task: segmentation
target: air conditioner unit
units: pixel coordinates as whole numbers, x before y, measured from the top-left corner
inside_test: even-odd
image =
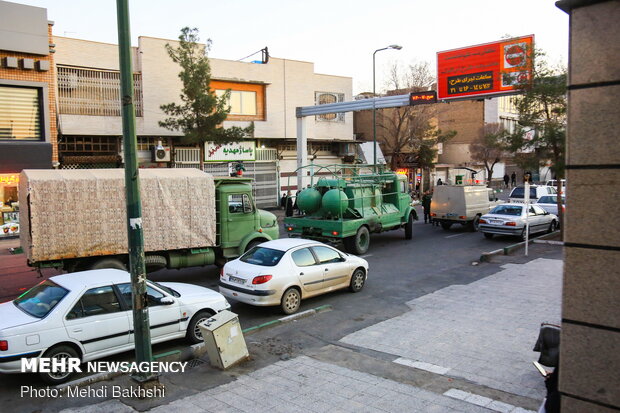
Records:
[[[171,151],[170,147],[166,147],[160,146],[156,146],[152,147],[152,162],[170,162],[171,160]]]

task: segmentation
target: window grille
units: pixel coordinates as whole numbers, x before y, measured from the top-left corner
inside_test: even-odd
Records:
[[[315,104],[318,105],[344,102],[344,93],[319,92],[315,92]],[[315,116],[315,119],[319,121],[338,122],[344,122],[345,118],[345,113],[331,113],[329,114],[324,114]]]

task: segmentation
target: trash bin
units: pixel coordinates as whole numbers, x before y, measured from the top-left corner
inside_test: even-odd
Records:
[[[199,325],[211,364],[221,369],[226,369],[235,364],[248,358],[249,355],[237,315],[225,309]]]

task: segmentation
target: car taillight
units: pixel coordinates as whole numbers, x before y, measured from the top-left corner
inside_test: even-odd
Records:
[[[483,219],[479,219],[479,223],[484,224],[488,223],[487,222],[487,221]]]
[[[430,216],[434,217],[438,215],[435,213],[430,213]]]
[[[223,278],[224,276],[224,270],[223,266],[220,270],[220,277]]]
[[[339,232],[337,231],[332,231],[332,235],[337,236],[339,235]]]
[[[293,231],[293,227],[289,227],[291,226],[287,227],[287,231]]]
[[[467,219],[467,217],[465,216],[459,216],[459,219]]]
[[[8,351],[8,341],[4,340],[0,340],[0,351]]]
[[[516,222],[507,222],[503,225],[510,226],[516,226]]]
[[[272,275],[259,275],[261,276],[257,276],[252,280],[252,284],[256,285],[265,283],[272,279]]]

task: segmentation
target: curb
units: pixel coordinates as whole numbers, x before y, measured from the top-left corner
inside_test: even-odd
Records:
[[[153,355],[153,361],[175,362],[180,361],[187,361],[201,357],[208,351],[204,342],[185,347],[181,350],[175,350],[164,353]],[[309,317],[313,315],[332,310],[332,305],[324,305],[318,307],[268,322],[242,330],[244,335],[250,335],[259,331],[282,324]],[[125,374],[124,372],[116,371],[114,372],[107,372],[99,373],[54,386],[54,388],[60,390],[61,394],[65,392],[68,387],[80,386],[81,387],[98,382],[108,380]]]
[[[507,246],[503,248],[487,252],[482,253],[479,260],[481,262],[490,262],[492,256],[497,255],[508,255],[512,252],[524,247],[526,242],[524,241],[519,243]],[[557,235],[560,231],[554,231],[554,232],[547,234],[542,235],[528,240],[528,243],[543,243],[557,245],[563,245],[563,241],[551,241],[547,239]]]

